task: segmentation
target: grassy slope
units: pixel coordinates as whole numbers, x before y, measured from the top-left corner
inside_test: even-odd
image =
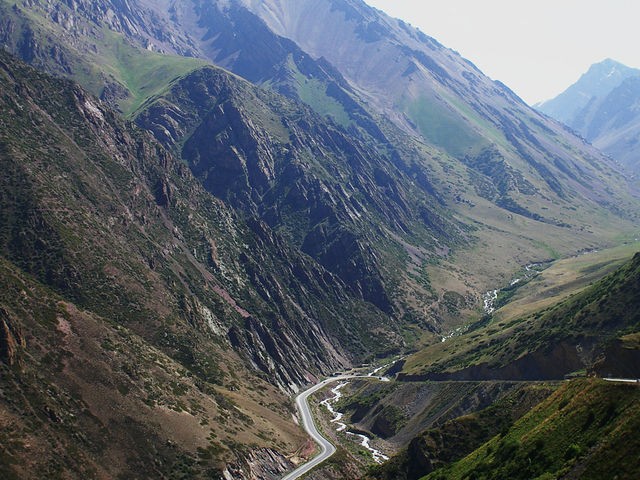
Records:
[[[131,330],[80,308],[65,300],[0,258],[0,325],[7,326],[19,342],[10,360],[0,352],[0,372],[3,387],[0,396],[0,478],[117,478],[121,475],[166,478],[207,478],[220,473],[225,461],[233,461],[250,446],[266,446],[277,444],[292,451],[304,442],[303,435],[290,420],[291,408],[284,395],[262,380],[246,377],[240,359],[228,349],[219,360],[235,369],[234,388],[226,388],[202,379]],[[275,409],[275,401],[283,406]]]
[[[105,32],[106,41],[104,47],[105,56],[97,60],[100,69],[109,72],[131,92],[131,96],[119,105],[125,114],[133,114],[148,98],[162,93],[172,81],[210,63],[203,60],[169,55],[164,55],[139,49],[131,45],[119,35],[112,32]]]
[[[125,115],[131,114],[149,97],[161,93],[171,81],[210,62],[199,59],[160,54],[145,50],[133,45],[125,39],[123,35],[88,21],[78,14],[73,15],[77,23],[90,32],[91,36],[79,35],[67,32],[61,25],[50,20],[45,12],[38,5],[28,9],[18,8],[10,8],[17,3],[4,0],[0,2],[0,13],[19,27],[10,29],[12,36],[8,39],[9,49],[19,49],[21,27],[32,32],[38,46],[34,51],[33,63],[49,71],[66,76],[78,82],[96,96],[101,96],[106,83],[118,82],[129,93],[117,99],[116,104]],[[48,55],[49,51],[54,49],[63,52],[64,65],[59,65],[56,60]],[[60,4],[61,11],[68,11],[68,6]]]
[[[294,79],[296,89],[301,101],[312,107],[315,111],[321,115],[330,117],[339,124],[347,128],[352,122],[348,113],[342,104],[327,94],[327,86],[322,82],[314,78],[308,78],[299,71],[294,62],[290,58],[288,65],[292,72]]]
[[[424,153],[434,160],[423,168],[437,190],[444,193],[448,204],[457,212],[455,217],[468,226],[468,234],[471,241],[464,248],[455,248],[444,257],[433,257],[418,267],[429,279],[435,295],[441,300],[448,290],[464,295],[467,306],[451,315],[435,313],[441,322],[442,333],[445,333],[482,316],[479,294],[508,284],[515,274],[526,264],[552,259],[565,258],[584,250],[610,248],[637,237],[637,227],[626,221],[592,208],[576,208],[552,202],[549,198],[540,198],[540,207],[548,218],[567,219],[574,227],[568,228],[541,222],[511,213],[497,206],[476,191],[479,183],[478,175],[471,175],[470,170],[460,163],[443,154],[438,153],[423,147]],[[434,315],[433,309],[426,307],[425,316]]]
[[[607,262],[596,262],[586,265],[579,259],[570,264],[565,262],[555,267],[526,291],[530,291],[534,300],[540,296],[540,285],[546,285],[544,278],[554,278],[558,283],[550,289],[567,299],[556,305],[533,311],[527,307],[522,295],[520,306],[509,309],[501,317],[500,310],[493,319],[478,328],[471,327],[467,333],[444,342],[435,344],[410,357],[405,364],[404,373],[417,374],[433,371],[450,371],[484,363],[494,367],[506,365],[525,355],[564,342],[589,345],[595,342],[599,352],[606,342],[618,336],[637,331],[639,319],[636,291],[640,275],[640,256],[636,255],[633,260],[595,284],[580,292],[580,288],[584,288],[585,279],[592,279],[595,272],[604,273],[610,269],[609,263],[616,265],[620,262],[619,255],[625,249],[592,258],[606,258]],[[569,287],[574,288],[572,297],[568,292]],[[564,278],[571,281],[564,283],[558,278]],[[541,290],[548,295],[550,290],[547,284],[547,290]]]
[[[507,322],[553,305],[582,290],[623,265],[636,252],[640,250],[640,244],[633,242],[621,246],[565,259],[555,262],[548,268],[544,270],[525,285],[516,289],[514,294],[508,299],[508,303],[497,310],[493,315],[496,322]]]
[[[600,380],[585,380],[567,382],[554,394],[500,435],[495,437],[466,457],[449,467],[433,473],[424,478],[431,480],[478,479],[535,479],[574,478],[589,479],[616,478],[620,480],[637,478],[640,468],[640,458],[637,454],[640,448],[640,438],[637,434],[640,424],[640,388],[634,385],[611,384]]]

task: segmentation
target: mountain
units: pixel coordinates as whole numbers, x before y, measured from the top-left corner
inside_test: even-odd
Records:
[[[601,154],[527,106],[502,85],[491,81],[466,60],[413,28],[357,1],[287,2],[193,1],[180,3],[143,1],[54,3],[32,0],[23,4],[4,3],[2,34],[7,48],[39,67],[72,77],[153,132],[163,144],[190,165],[211,193],[276,230],[293,248],[302,250],[343,281],[352,292],[394,317],[394,322],[414,340],[424,329],[439,330],[459,321],[461,311],[476,316],[482,293],[525,264],[613,241],[616,232],[632,230],[638,202],[616,166]],[[202,65],[208,60],[252,82],[252,87]]]
[[[640,253],[636,253],[632,259],[615,271],[583,290],[554,305],[505,322],[489,318],[470,328],[468,332],[442,344],[431,347],[408,358],[401,375],[408,379],[491,380],[501,379],[512,380],[518,379],[539,380],[561,379],[575,372],[588,371],[634,379],[640,374],[640,352],[637,348],[637,335],[640,330],[640,307],[635,293],[640,284]]]
[[[607,59],[593,65],[582,75],[578,81],[558,96],[552,99],[540,103],[535,106],[548,115],[570,126],[578,117],[581,111],[586,107],[596,98],[603,99],[629,78],[640,75],[640,70],[628,67],[611,59]]]
[[[351,293],[341,280],[286,243],[265,224],[253,219],[248,223],[204,190],[186,167],[146,133],[134,127],[75,84],[43,75],[0,51],[0,83],[2,87],[0,130],[0,159],[3,173],[0,183],[0,262],[2,285],[0,299],[0,363],[3,391],[0,401],[3,452],[0,468],[6,478],[31,478],[54,475],[115,477],[135,473],[162,477],[220,475],[227,469],[246,469],[238,478],[253,478],[262,467],[282,472],[293,465],[285,459],[301,449],[305,438],[292,420],[293,407],[287,395],[315,378],[397,345],[397,335],[382,312]]]
[[[0,444],[0,473],[7,478],[89,477],[220,478],[277,478],[313,452],[295,418],[291,394],[331,372],[435,343],[464,324],[473,331],[446,344],[439,363],[419,363],[422,350],[402,363],[404,383],[380,384],[378,394],[411,391],[417,408],[438,397],[429,417],[403,431],[405,411],[365,394],[350,404],[376,432],[406,442],[420,430],[503,399],[541,371],[553,378],[586,366],[596,371],[621,371],[636,354],[634,284],[634,264],[560,305],[507,325],[482,317],[483,292],[501,287],[523,266],[635,238],[640,210],[636,190],[615,163],[560,125],[528,107],[503,85],[492,81],[463,58],[417,30],[356,0],[284,1],[199,0],[175,1],[0,0],[0,160],[4,174],[0,179]],[[499,369],[515,382],[416,384],[428,374],[482,376]],[[525,415],[519,411],[504,418],[505,425]],[[460,340],[468,343],[454,352],[446,349]],[[555,364],[544,363],[547,345]]]
[[[629,190],[618,190],[628,182],[619,176],[620,184],[602,189],[609,181],[601,168],[618,170],[611,160],[555,123],[526,105],[503,85],[488,78],[462,57],[410,26],[356,0],[291,1],[287,0],[244,1],[227,10],[218,9],[228,15],[241,3],[265,22],[273,32],[294,42],[315,60],[329,63],[339,72],[363,106],[377,122],[386,139],[402,154],[407,155],[406,146],[416,145],[419,170],[429,173],[428,179],[448,207],[475,229],[472,244],[481,245],[470,262],[462,249],[447,242],[451,251],[461,255],[453,263],[465,273],[453,275],[448,256],[427,267],[428,274],[438,279],[436,290],[439,300],[431,314],[448,322],[443,300],[447,293],[469,299],[477,295],[483,282],[504,280],[505,267],[517,271],[522,250],[532,253],[540,259],[566,251],[567,245],[550,246],[549,242],[571,238],[574,246],[590,242],[581,235],[591,230],[600,215],[593,210],[587,217],[581,217],[586,205],[597,204],[596,210],[627,204]],[[630,207],[621,217],[631,218],[635,207]],[[233,51],[241,51],[241,40],[235,40]],[[533,220],[522,224],[511,220],[515,218]],[[494,245],[501,245],[499,253],[492,251]],[[460,289],[461,282],[474,287]],[[612,193],[617,200],[606,199]],[[450,289],[442,285],[457,285]]]
[[[532,395],[549,386],[532,385],[497,402],[484,410],[457,418],[430,429],[412,440],[407,449],[383,466],[375,469],[367,479],[425,480],[471,478],[488,479],[574,478],[597,479],[612,476],[621,479],[634,479],[640,467],[637,457],[631,452],[638,448],[638,437],[632,433],[638,426],[638,402],[640,392],[636,386],[615,384],[595,379],[582,379],[566,382],[528,411],[527,401],[532,400]]]
[[[407,276],[405,270],[393,271],[388,267],[397,262],[394,257],[409,243],[416,245],[417,255],[426,256],[428,252],[461,242],[465,235],[464,226],[451,217],[438,200],[426,178],[418,185],[412,173],[417,167],[389,154],[383,146],[348,132],[301,105],[237,79],[218,69],[205,68],[176,81],[164,95],[150,99],[135,120],[139,125],[153,132],[168,148],[176,150],[210,192],[249,215],[260,217],[289,240],[291,244],[314,258],[350,286],[356,294],[390,314],[406,305],[395,283],[429,295],[429,291]]]
[[[640,70],[628,67],[612,60],[608,59],[593,66],[573,85],[557,97],[535,106],[542,112],[566,124],[604,152],[619,161],[636,175],[640,169],[640,164],[637,159],[639,150],[640,134]]]

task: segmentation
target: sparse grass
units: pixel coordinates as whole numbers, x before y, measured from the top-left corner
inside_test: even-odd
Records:
[[[342,105],[338,101],[327,94],[327,85],[319,80],[314,78],[308,78],[299,71],[294,63],[290,58],[288,67],[294,71],[295,85],[299,96],[302,101],[312,107],[317,113],[331,117],[337,123],[347,128],[352,122],[349,115]]]
[[[555,262],[551,266],[518,290],[510,301],[494,313],[494,321],[498,323],[510,321],[548,307],[580,291],[593,282],[613,271],[631,258],[635,252],[640,251],[640,243],[633,243],[573,257]]]
[[[638,319],[634,319],[635,299],[630,295],[637,273],[635,269],[636,261],[629,261],[629,256],[637,249],[637,244],[623,246],[610,250],[576,257],[556,263],[516,291],[513,302],[503,307],[476,328],[472,323],[461,334],[443,342],[435,342],[408,358],[402,370],[407,373],[416,374],[432,371],[455,370],[485,363],[498,367],[514,361],[523,355],[534,352],[541,348],[551,349],[560,342],[588,338],[593,338],[603,349],[605,340],[627,332],[633,333]],[[619,296],[609,295],[613,292]]]
[[[460,157],[475,149],[485,141],[468,126],[457,113],[446,108],[437,100],[429,98],[423,97],[407,100],[405,109],[412,120],[424,137],[434,144],[443,148],[454,157]]]
[[[513,425],[463,459],[424,478],[430,480],[443,479],[511,479],[556,478],[577,475],[584,479],[617,478],[622,480],[635,478],[640,468],[640,459],[637,455],[640,439],[635,433],[640,426],[640,387],[612,384],[597,380],[580,379],[566,383],[554,394]]]

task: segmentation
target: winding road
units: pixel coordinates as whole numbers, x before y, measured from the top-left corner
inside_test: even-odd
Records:
[[[337,381],[350,378],[354,378],[355,376],[344,375],[329,378],[314,386],[298,395],[296,399],[296,405],[300,413],[304,429],[321,448],[320,454],[308,462],[302,465],[282,478],[282,480],[295,480],[299,478],[333,455],[336,450],[335,446],[320,434],[314,422],[313,417],[308,402],[308,397],[328,384]]]
[[[332,456],[336,451],[335,446],[322,436],[315,425],[308,401],[309,396],[331,383],[344,380],[356,378],[376,378],[382,381],[390,381],[385,377],[378,377],[374,376],[379,369],[368,375],[342,375],[329,378],[317,384],[305,391],[299,394],[296,399],[296,404],[301,416],[303,426],[306,431],[321,448],[321,453],[308,462],[302,465],[282,478],[281,480],[296,480]]]
[[[618,378],[603,378],[603,380],[610,382],[625,383],[629,383],[633,384],[640,385],[640,379],[636,379]]]

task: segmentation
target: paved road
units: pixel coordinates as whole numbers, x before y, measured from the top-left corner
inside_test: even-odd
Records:
[[[611,382],[628,383],[636,384],[640,384],[640,379],[633,379],[615,378],[603,378],[603,380]]]
[[[303,426],[307,432],[321,448],[320,454],[308,462],[302,465],[282,478],[281,480],[296,480],[332,456],[336,451],[335,446],[319,433],[315,425],[311,411],[308,402],[308,397],[324,387],[328,384],[339,381],[356,378],[371,378],[372,375],[342,375],[329,378],[319,383],[298,395],[296,399],[296,405],[301,415]],[[605,380],[613,382],[634,383],[640,383],[639,379],[619,379],[605,378]],[[390,381],[384,377],[377,378],[382,381]]]
[[[335,446],[320,434],[315,425],[308,402],[308,397],[328,384],[333,382],[356,377],[356,376],[345,375],[329,378],[298,395],[296,399],[296,404],[302,418],[303,426],[307,432],[321,447],[321,453],[310,461],[302,465],[292,472],[283,477],[282,480],[295,480],[311,470],[334,454],[336,450]]]

